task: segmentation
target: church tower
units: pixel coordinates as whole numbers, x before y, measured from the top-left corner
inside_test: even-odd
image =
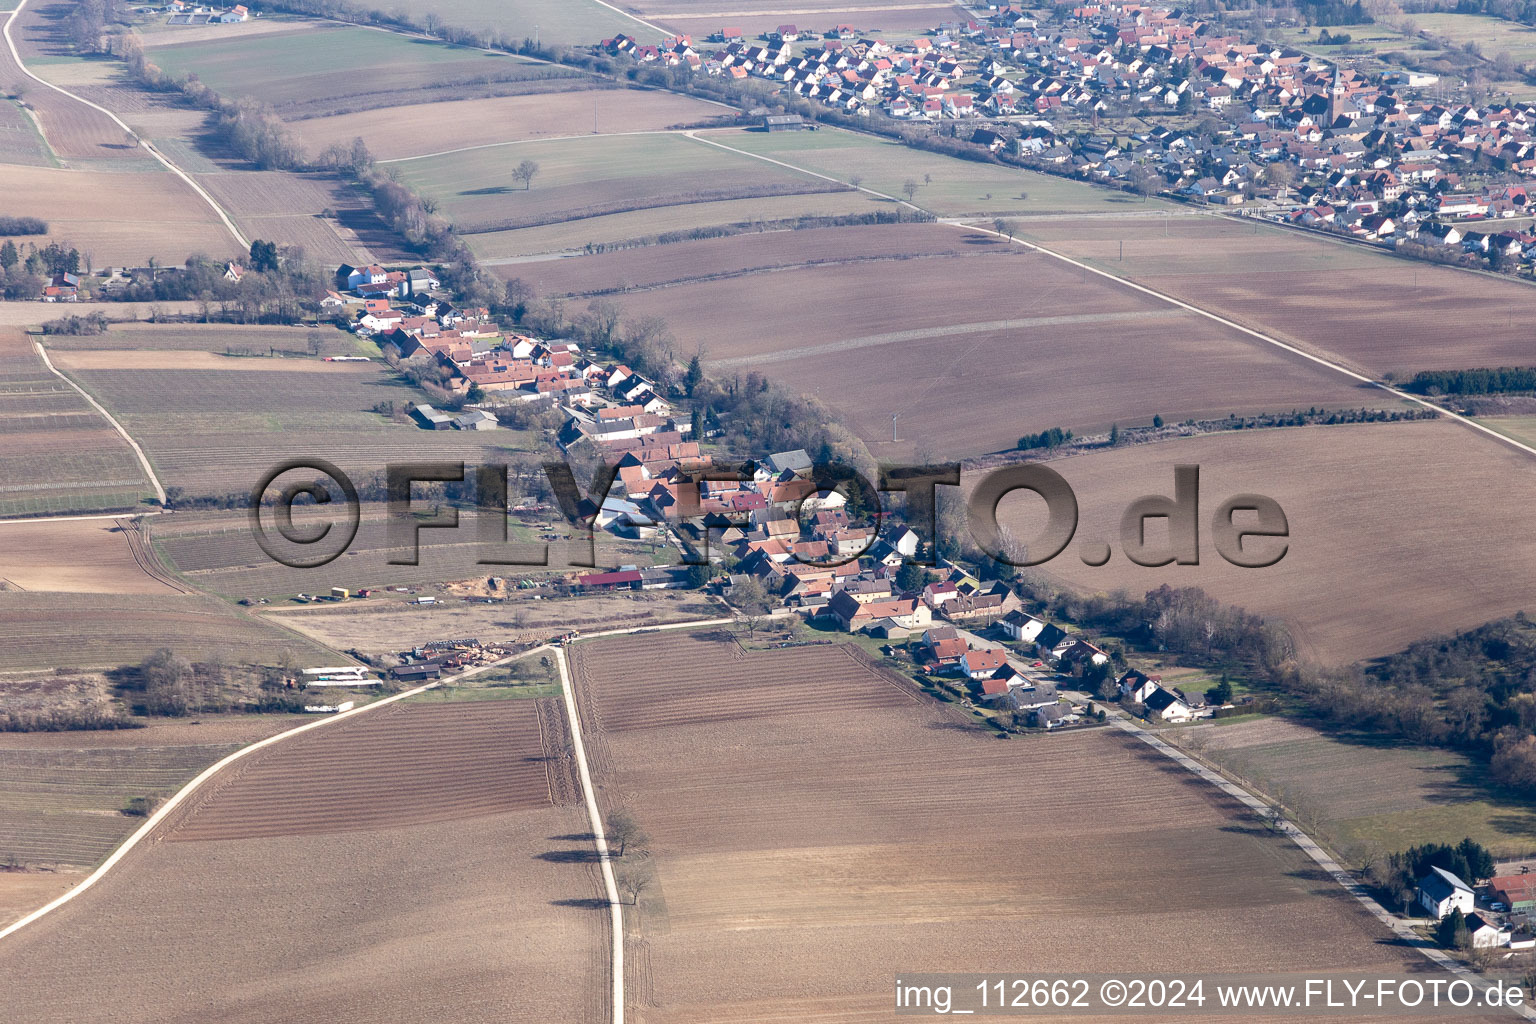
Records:
[[[1341,80],[1339,67],[1335,64],[1327,110],[1327,127],[1332,127],[1343,113],[1343,101],[1345,94],[1345,90]]]

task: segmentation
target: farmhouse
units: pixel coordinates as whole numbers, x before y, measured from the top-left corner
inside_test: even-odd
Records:
[[[1511,937],[1511,930],[1489,921],[1477,913],[1466,915],[1465,921],[1472,947],[1476,949],[1496,948],[1508,944]]]
[[[1494,877],[1489,884],[1490,893],[1494,899],[1505,903],[1512,912],[1528,912],[1536,908],[1536,873]]]
[[[1457,908],[1465,914],[1471,914],[1476,906],[1473,889],[1456,875],[1438,867],[1431,867],[1430,872],[1419,881],[1417,889],[1419,903],[1436,918],[1444,918]]]
[[[1190,721],[1194,716],[1192,709],[1176,694],[1159,686],[1144,701],[1149,717],[1168,722],[1179,723]]]
[[[843,630],[850,633],[859,632],[882,619],[891,618],[897,625],[907,629],[921,628],[932,621],[929,609],[915,598],[900,598],[889,600],[861,603],[845,591],[840,591],[832,597],[827,606],[827,611],[836,619]]]
[[[1035,642],[1046,626],[1045,622],[1016,608],[998,623],[1003,632],[1013,640],[1026,644]]]

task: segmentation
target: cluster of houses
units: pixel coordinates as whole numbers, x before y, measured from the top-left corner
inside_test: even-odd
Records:
[[[896,45],[841,25],[827,33],[809,33],[788,24],[753,42],[727,27],[699,48],[685,35],[646,47],[623,35],[603,42],[602,49],[642,61],[690,68],[700,74],[763,78],[782,83],[784,91],[849,113],[919,121],[979,120],[955,135],[990,150],[1097,181],[1227,206],[1263,202],[1293,224],[1373,239],[1456,246],[1478,254],[1536,258],[1536,237],[1525,231],[1478,230],[1474,222],[1524,214],[1524,190],[1505,186],[1536,175],[1536,105],[1504,103],[1483,106],[1417,97],[1437,77],[1407,72],[1369,78],[1291,48],[1250,43],[1217,29],[1192,12],[1118,0],[1063,9],[1046,21],[1016,6],[998,6],[979,17],[942,23],[927,36]],[[1100,119],[1136,111],[1202,115],[1205,130],[1169,127],[1123,135],[1099,130]]]
[[[185,0],[171,0],[161,8],[139,8],[141,13],[166,15],[168,26],[189,26],[213,24],[232,24],[245,22],[253,16],[246,5],[237,5],[227,8],[185,2]]]
[[[1436,920],[1441,920],[1459,910],[1464,916],[1470,942],[1473,950],[1504,948],[1523,950],[1536,949],[1536,937],[1524,926],[1518,931],[1505,920],[1506,914],[1518,922],[1527,921],[1531,911],[1536,908],[1536,875],[1526,873],[1492,878],[1487,885],[1487,910],[1477,910],[1478,898],[1473,886],[1452,872],[1432,865],[1427,874],[1417,882],[1416,897],[1419,907]]]

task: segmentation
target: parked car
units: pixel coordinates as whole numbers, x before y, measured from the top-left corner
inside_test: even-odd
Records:
[[[1504,912],[1507,908],[1505,903],[1498,901],[1490,902],[1490,910],[1497,912]]]

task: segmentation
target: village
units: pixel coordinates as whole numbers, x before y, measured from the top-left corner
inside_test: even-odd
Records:
[[[1536,105],[1448,99],[1459,91],[1430,74],[1405,71],[1371,77],[1290,47],[1244,41],[1186,12],[1134,3],[1109,2],[1079,6],[1046,23],[1011,5],[988,8],[984,17],[940,23],[925,36],[894,44],[842,24],[820,33],[789,23],[753,42],[728,26],[702,44],[682,35],[648,46],[623,35],[600,43],[603,52],[702,75],[774,81],[782,98],[803,100],[888,133],[923,124],[929,138],[983,148],[997,159],[1149,195],[1154,194],[1387,245],[1407,246],[1414,255],[1487,262],[1494,269],[1507,269],[1536,260],[1536,238],[1527,219],[1501,229],[1498,221],[1527,216],[1526,182],[1536,176]],[[790,113],[764,119],[766,131],[815,127],[815,122]]]

